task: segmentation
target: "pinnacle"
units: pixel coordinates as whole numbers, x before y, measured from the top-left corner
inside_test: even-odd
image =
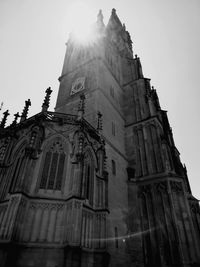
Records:
[[[116,9],[114,8],[113,7],[112,11],[108,24],[108,25],[112,24],[113,25],[120,25],[118,26],[122,27],[122,24],[116,13]]]
[[[100,9],[98,14],[97,17],[97,21],[103,21],[103,17],[102,10]]]
[[[112,10],[112,14],[116,14],[116,9],[114,7]]]

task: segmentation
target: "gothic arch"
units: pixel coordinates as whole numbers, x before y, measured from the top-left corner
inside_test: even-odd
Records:
[[[97,163],[97,168],[100,175],[103,175],[104,167],[105,151],[106,150],[102,149],[102,147],[98,149],[96,153]]]
[[[85,150],[83,158],[83,170],[82,177],[81,192],[81,196],[88,201],[90,205],[93,205],[94,195],[94,187],[95,171],[96,163],[94,159],[93,150],[89,147]]]
[[[87,133],[83,131],[78,130],[74,132],[73,139],[73,154],[75,154],[79,152],[79,143],[81,138],[82,138],[83,144],[82,153],[86,153],[88,150],[91,153],[95,162],[95,168],[98,168],[98,164],[97,153],[96,154],[92,145],[92,143],[89,139]]]
[[[8,160],[8,164],[9,166],[14,164],[16,160],[19,156],[20,152],[21,151],[27,147],[28,142],[26,137],[22,137],[18,142],[14,143],[13,144],[13,150],[10,154],[10,156]]]
[[[47,140],[44,144],[43,153],[40,165],[40,169],[38,181],[37,186],[37,190],[41,189],[46,190],[56,190],[60,191],[63,187],[64,183],[64,175],[66,172],[66,165],[68,153],[68,146],[66,145],[66,141],[62,136],[58,135],[56,135]]]
[[[22,182],[22,175],[25,168],[26,154],[27,141],[26,138],[24,138],[20,140],[19,145],[18,143],[13,153],[12,157],[13,159],[13,165],[9,174],[11,180],[10,181],[10,186],[9,190],[10,192],[14,192],[18,190],[20,190],[20,186]]]
[[[89,143],[85,148],[84,150],[84,154],[85,154],[89,153],[91,156],[93,160],[93,164],[95,169],[99,168],[98,167],[98,164],[97,153],[95,153],[95,152]]]
[[[43,151],[43,152],[50,148],[50,147],[54,141],[59,140],[61,141],[64,149],[66,152],[68,149],[68,141],[67,139],[62,136],[64,135],[56,134],[54,135],[53,135],[44,141],[41,148]]]

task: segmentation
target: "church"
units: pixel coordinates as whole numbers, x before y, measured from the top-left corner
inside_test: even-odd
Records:
[[[60,85],[55,108],[55,112],[49,111],[49,106],[52,89],[47,88],[40,112],[29,118],[28,113],[31,103],[30,99],[26,100],[22,114],[16,113],[14,121],[7,127],[6,122],[10,112],[6,110],[0,124],[0,267],[115,267],[119,266],[136,267],[180,267],[200,266],[200,213],[199,202],[192,194],[186,168],[181,162],[178,150],[175,145],[172,132],[166,111],[161,108],[156,90],[143,74],[140,58],[133,53],[131,36],[119,19],[115,9],[113,9],[107,25],[104,24],[102,11],[98,13],[97,20],[91,28],[92,38],[86,43],[80,42],[72,32],[67,43],[62,72],[59,78]]]

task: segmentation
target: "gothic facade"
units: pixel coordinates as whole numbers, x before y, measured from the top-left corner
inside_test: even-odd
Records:
[[[192,196],[186,169],[181,163],[166,112],[161,109],[156,90],[150,85],[150,79],[144,77],[139,57],[133,55],[131,37],[113,9],[107,26],[104,25],[101,10],[92,29],[93,40],[84,45],[72,34],[68,40],[62,73],[59,79],[60,83],[55,112],[48,111],[51,92],[51,88],[47,89],[41,112],[28,119],[27,115],[31,100],[26,101],[21,116],[17,113],[12,124],[6,127],[6,120],[9,113],[5,111],[0,128],[0,266],[32,267],[101,266],[136,266],[140,267],[155,266],[165,267],[176,266],[200,266],[200,212],[198,200]]]

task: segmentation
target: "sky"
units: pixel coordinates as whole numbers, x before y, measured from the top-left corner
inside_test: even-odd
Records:
[[[186,164],[193,195],[200,200],[200,178],[198,166],[200,162],[200,146],[199,103],[200,95],[199,91],[200,51],[200,0],[194,0],[83,0],[0,0],[0,102],[5,103],[0,113],[0,120],[5,109],[9,109],[10,114],[8,123],[13,120],[13,114],[18,111],[21,115],[24,105],[24,101],[30,98],[32,103],[29,113],[29,117],[41,111],[41,107],[44,97],[46,88],[50,86],[53,90],[51,101],[50,110],[54,110],[59,85],[58,78],[61,73],[68,36],[75,24],[91,20],[91,23],[95,22],[98,11],[102,8],[105,24],[108,20],[112,9],[115,8],[120,19],[130,33],[133,43],[133,52],[140,57],[143,68],[144,76],[151,79],[151,83],[157,91],[162,109],[167,110],[169,119],[173,132],[176,146],[180,152],[182,163]]]

